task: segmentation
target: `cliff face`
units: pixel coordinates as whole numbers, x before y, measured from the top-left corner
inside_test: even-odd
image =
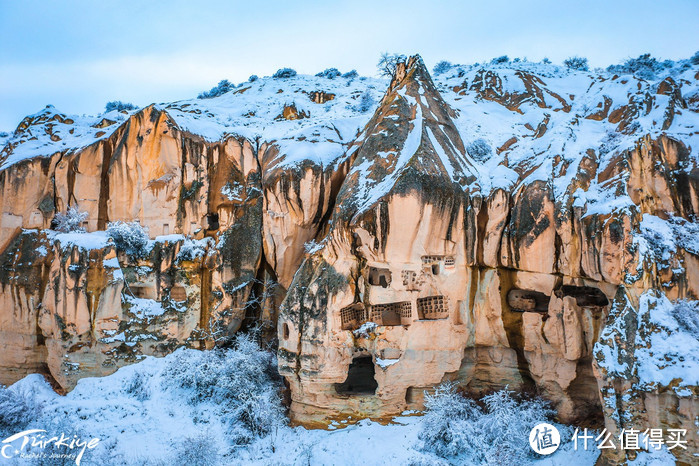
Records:
[[[448,379],[475,395],[503,387],[539,393],[553,402],[563,422],[602,425],[617,433],[624,427],[683,427],[695,448],[697,335],[690,330],[699,310],[699,170],[697,159],[696,69],[657,82],[563,70],[543,65],[459,68],[433,80],[418,56],[399,66],[379,104],[363,109],[359,101],[377,99],[387,83],[375,80],[343,78],[262,79],[212,100],[186,101],[92,119],[65,116],[51,107],[24,120],[2,151],[1,188],[0,383],[10,383],[33,371],[48,374],[62,390],[70,390],[81,377],[107,374],[146,355],[163,355],[182,345],[208,349],[240,329],[260,324],[264,334],[279,337],[279,368],[291,388],[291,416],[309,425],[339,415],[383,417],[422,407],[423,392]],[[104,231],[109,222],[136,220],[147,229],[152,239],[137,255],[119,249]],[[83,234],[51,231],[54,216],[70,207],[86,212]]]

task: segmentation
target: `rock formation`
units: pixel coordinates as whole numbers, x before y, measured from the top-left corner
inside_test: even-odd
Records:
[[[379,98],[387,82],[372,79],[305,77],[248,82],[217,98],[180,102],[94,118],[66,116],[50,107],[24,120],[3,148],[0,160],[0,284],[0,383],[11,383],[34,371],[46,374],[59,390],[70,390],[81,377],[107,374],[146,355],[163,355],[183,345],[209,349],[240,329],[259,325],[266,336],[278,338],[279,369],[291,389],[291,417],[297,422],[315,426],[337,416],[386,417],[422,407],[424,393],[445,381],[452,381],[474,396],[504,387],[538,394],[552,401],[562,422],[606,428],[618,435],[623,428],[686,428],[690,450],[672,450],[684,462],[697,443],[694,421],[698,413],[696,314],[699,310],[699,167],[697,161],[697,69],[689,68],[654,83],[627,76],[565,71],[551,65],[520,64],[457,67],[433,80],[417,55],[400,64],[373,114],[356,105],[364,93]],[[120,247],[104,230],[114,221],[139,221],[152,238],[137,254]],[[86,213],[82,233],[53,232],[55,216],[71,207]],[[604,452],[610,463],[624,460],[622,451]]]

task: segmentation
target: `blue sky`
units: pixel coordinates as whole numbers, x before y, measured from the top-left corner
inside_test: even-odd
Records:
[[[505,54],[537,61],[546,56],[556,63],[571,55],[587,56],[592,66],[605,66],[647,52],[664,59],[689,58],[699,47],[699,0],[646,1],[553,1],[543,0],[513,1],[350,1],[187,1],[173,0],[166,2],[124,0],[86,1],[26,1],[0,0],[0,130],[13,130],[23,116],[38,111],[49,103],[68,113],[99,113],[107,100],[125,100],[141,105],[193,97],[224,78],[238,83],[252,74],[269,75],[282,66],[292,67],[303,73],[315,73],[330,66],[345,71],[355,68],[362,74],[373,75],[380,52],[420,53],[430,67],[441,59],[469,64]]]

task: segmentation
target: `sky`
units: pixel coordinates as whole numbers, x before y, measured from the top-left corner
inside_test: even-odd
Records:
[[[251,74],[270,75],[279,68],[292,67],[300,73],[314,74],[332,66],[344,72],[355,68],[361,75],[375,75],[378,58],[382,52],[420,54],[430,68],[441,59],[468,65],[502,55],[538,61],[545,57],[558,64],[571,55],[587,56],[592,67],[612,65],[647,52],[661,59],[688,58],[699,49],[699,0],[633,1],[592,0],[580,1],[542,0],[435,1],[322,1],[308,0],[286,1],[154,1],[132,0],[74,1],[36,0],[30,1],[0,0],[0,131],[12,131],[25,115],[35,113],[50,103],[65,113],[98,114],[109,100],[125,100],[140,105],[191,98],[225,78],[237,83],[246,80]]]

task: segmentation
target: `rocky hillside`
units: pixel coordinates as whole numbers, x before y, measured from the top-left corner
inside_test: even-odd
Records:
[[[147,355],[166,355],[178,347],[212,348],[242,329],[257,326],[278,344],[279,370],[291,387],[291,417],[310,426],[344,415],[383,417],[422,407],[424,391],[450,379],[475,396],[503,387],[539,393],[553,402],[561,421],[606,428],[618,434],[623,428],[685,428],[691,449],[672,451],[687,462],[698,445],[694,421],[699,413],[699,202],[699,66],[683,63],[654,78],[604,72],[577,71],[527,62],[452,67],[433,78],[417,56],[399,64],[391,81],[346,75],[271,77],[240,84],[222,95],[88,117],[64,115],[51,106],[24,119],[0,151],[0,383],[11,383],[30,373],[44,373],[59,391],[70,391],[81,377],[106,375]],[[621,450],[605,453],[610,461],[621,461]],[[64,228],[66,212],[71,212],[73,228]]]

